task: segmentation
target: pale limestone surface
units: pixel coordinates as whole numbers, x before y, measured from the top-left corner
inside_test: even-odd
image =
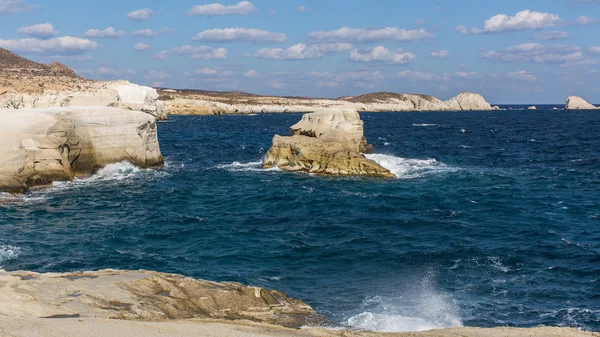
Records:
[[[567,110],[591,110],[600,109],[600,107],[597,107],[591,104],[582,98],[577,96],[569,96],[566,101],[565,108]]]
[[[493,109],[489,103],[485,101],[485,100],[481,95],[473,93],[462,93],[457,96],[449,100],[444,102],[450,110],[457,111],[478,111],[491,110]]]
[[[71,107],[36,109],[0,109],[0,134],[2,138],[0,145],[3,154],[0,158],[0,191],[18,193],[37,185],[47,185],[55,181],[70,180],[77,176],[85,176],[106,165],[123,161],[128,161],[140,167],[162,167],[163,161],[158,142],[155,118],[143,112],[100,106],[96,107]]]
[[[291,137],[274,136],[271,148],[263,160],[263,166],[267,168],[277,167],[283,170],[292,171],[301,171],[323,175],[359,175],[394,178],[393,174],[375,162],[366,158],[361,152],[372,152],[372,146],[368,144],[364,137],[363,122],[356,110],[327,109],[304,115],[301,121],[290,128]]]

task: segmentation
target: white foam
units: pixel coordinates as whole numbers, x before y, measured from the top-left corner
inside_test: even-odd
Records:
[[[235,172],[254,172],[275,171],[281,170],[277,167],[275,167],[266,169],[262,167],[262,162],[260,161],[256,162],[242,163],[236,161],[230,164],[225,164],[217,165],[216,168],[220,169],[224,169],[228,171]]]
[[[409,179],[418,178],[430,174],[445,172],[454,171],[456,170],[436,161],[435,159],[427,159],[423,160],[419,159],[407,159],[389,155],[377,154],[366,154],[365,157],[376,162],[383,167],[387,169],[399,179]]]
[[[0,267],[2,267],[2,264],[10,260],[17,258],[21,251],[22,250],[18,247],[8,245],[4,245],[0,244]]]
[[[107,165],[103,168],[99,170],[96,174],[90,177],[89,180],[122,180],[130,177],[134,175],[140,171],[140,168],[134,165],[127,161],[122,161],[124,162],[115,163]]]
[[[374,314],[370,312],[364,312],[349,319],[348,324],[356,328],[363,330],[379,332],[400,332],[423,331],[431,330],[439,328],[438,326],[423,319],[411,317],[405,317],[398,315],[392,315]]]
[[[412,124],[413,126],[420,127],[428,127],[437,126],[437,124]]]

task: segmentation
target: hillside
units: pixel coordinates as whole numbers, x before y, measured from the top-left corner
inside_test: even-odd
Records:
[[[18,55],[6,49],[0,48],[0,72],[23,73],[33,74],[43,76],[58,76],[77,77],[76,73],[66,66],[60,63],[53,63],[49,65],[34,62]]]

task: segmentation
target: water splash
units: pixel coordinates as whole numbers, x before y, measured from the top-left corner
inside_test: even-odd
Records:
[[[388,155],[378,154],[366,154],[365,157],[376,162],[383,167],[387,169],[399,179],[410,179],[422,177],[426,175],[445,172],[452,172],[457,169],[449,167],[442,163],[440,163],[434,159],[427,159],[423,160],[419,159],[407,159]]]
[[[21,251],[21,249],[20,248],[15,246],[7,245],[0,244],[0,267],[2,267],[4,263],[10,260],[15,259],[17,258]]]
[[[245,163],[241,163],[236,161],[230,164],[223,164],[215,166],[218,169],[223,169],[232,172],[254,172],[277,171],[281,170],[277,167],[269,168],[267,169],[262,167],[262,163],[261,161]]]

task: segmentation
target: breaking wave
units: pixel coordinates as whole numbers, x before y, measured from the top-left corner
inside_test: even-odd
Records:
[[[419,159],[407,159],[388,155],[378,154],[366,154],[365,157],[376,162],[383,167],[387,169],[399,179],[410,179],[422,177],[431,174],[456,171],[456,169],[450,167],[433,159],[427,159],[423,160]]]
[[[218,169],[223,169],[232,172],[255,172],[276,171],[280,171],[280,169],[276,167],[266,169],[262,167],[262,163],[261,161],[245,163],[241,163],[236,161],[230,164],[223,164],[215,166]]]
[[[10,260],[17,258],[21,251],[22,250],[18,247],[7,245],[0,244],[0,268],[2,267],[4,263]]]

